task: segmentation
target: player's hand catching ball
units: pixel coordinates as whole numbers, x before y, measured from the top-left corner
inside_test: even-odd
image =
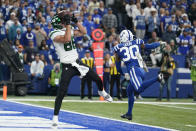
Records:
[[[78,20],[75,16],[74,13],[71,18],[71,22],[72,20],[75,24],[76,22],[77,24]]]

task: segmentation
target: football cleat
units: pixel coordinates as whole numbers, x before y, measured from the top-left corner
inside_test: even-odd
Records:
[[[58,116],[54,115],[53,117],[53,121],[52,125],[53,127],[57,127],[58,125]]]
[[[98,91],[98,94],[104,98],[104,100],[109,101],[107,102],[112,102],[113,100],[111,96],[107,93],[106,94],[105,90],[101,91]]]
[[[132,115],[125,114],[120,116],[122,117],[120,118],[129,119],[127,120],[132,120]]]
[[[166,83],[165,82],[164,78],[164,74],[160,72],[158,75],[158,81],[162,84]]]

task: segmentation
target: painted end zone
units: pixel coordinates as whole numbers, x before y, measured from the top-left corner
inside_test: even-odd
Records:
[[[52,130],[51,126],[51,122],[53,111],[53,109],[31,105],[5,101],[0,100],[0,130],[3,131],[13,130],[17,129],[21,131],[25,131]],[[170,129],[168,129],[162,128],[133,123],[126,122],[104,118],[93,116],[77,113],[75,113],[67,111],[61,111],[59,115],[60,122],[61,122],[59,127],[58,130],[66,130],[83,131],[81,130],[92,131],[98,130],[105,131],[166,131]]]

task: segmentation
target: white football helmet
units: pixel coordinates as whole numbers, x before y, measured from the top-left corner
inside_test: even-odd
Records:
[[[121,43],[125,43],[128,42],[133,41],[133,35],[131,31],[129,30],[123,30],[122,32],[121,30],[120,37],[120,41]]]

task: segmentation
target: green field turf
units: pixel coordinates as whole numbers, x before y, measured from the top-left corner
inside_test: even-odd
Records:
[[[154,105],[137,103],[134,105],[133,116],[133,122],[137,122],[138,123],[151,125],[158,126],[180,130],[185,131],[196,131],[196,105],[177,105],[172,104],[172,106],[169,101],[168,104]],[[125,120],[120,118],[120,115],[126,112],[127,110],[127,103],[99,103],[77,102],[63,102],[62,109],[72,111],[89,114],[110,118],[122,120]],[[20,100],[20,102],[28,103],[38,105],[49,107],[53,108],[54,104],[54,102],[42,101],[25,101],[25,98]],[[173,99],[170,101],[175,102],[192,102],[192,100],[190,99]],[[76,100],[80,98],[78,97],[67,97],[64,99],[69,100],[74,99]],[[44,97],[40,96],[42,97],[35,97],[35,99],[37,98],[38,99],[42,98],[46,99],[50,98],[54,99],[54,97]],[[156,99],[145,99],[142,101],[156,101]],[[31,97],[25,97],[30,99],[30,98],[34,96],[29,96]],[[99,98],[95,98],[93,99],[97,99]],[[185,108],[187,109],[182,109]]]

